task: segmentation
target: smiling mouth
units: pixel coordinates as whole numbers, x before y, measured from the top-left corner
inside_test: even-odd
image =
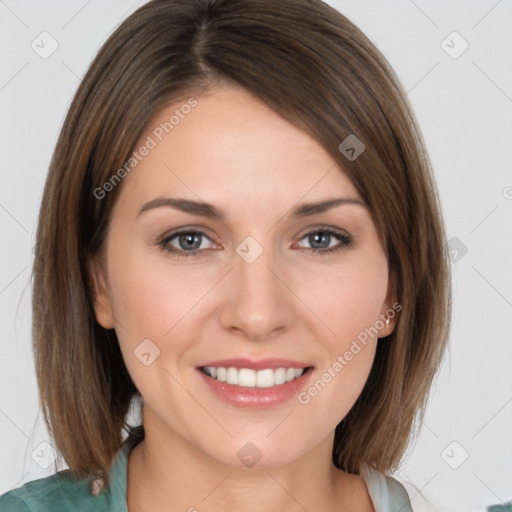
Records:
[[[300,368],[286,367],[276,368],[270,368],[258,370],[247,368],[205,366],[199,368],[202,373],[215,380],[239,387],[256,388],[268,388],[278,386],[297,379],[309,371],[313,367]]]

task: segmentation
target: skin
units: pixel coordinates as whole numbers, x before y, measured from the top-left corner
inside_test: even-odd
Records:
[[[142,397],[146,439],[132,450],[128,459],[128,511],[201,510],[248,510],[255,511],[300,510],[374,510],[363,479],[335,468],[331,456],[335,427],[355,403],[367,379],[375,355],[377,336],[369,337],[367,345],[305,406],[296,397],[269,409],[240,409],[214,397],[195,369],[203,362],[240,356],[290,358],[315,365],[306,388],[316,381],[349,347],[358,334],[378,320],[395,302],[386,256],[368,209],[350,203],[294,221],[286,216],[296,205],[342,195],[362,200],[351,181],[318,142],[282,118],[243,89],[222,85],[199,97],[197,105],[124,179],[113,211],[103,257],[91,259],[97,321],[106,329],[115,328],[126,366]],[[143,204],[163,195],[211,202],[227,214],[224,222],[161,206],[136,216]],[[180,258],[164,251],[157,242],[180,227],[203,231],[198,257]],[[341,243],[333,234],[313,253],[307,251],[315,242],[309,231],[335,228],[350,236],[353,243],[334,253],[319,253]],[[264,250],[254,262],[248,264],[235,250],[247,236],[252,236]],[[147,337],[160,349],[160,355],[147,367],[133,353]],[[156,126],[169,118],[185,101],[166,107],[151,120],[136,147],[140,147]],[[262,453],[259,462],[250,469],[242,464],[236,454],[249,441]],[[185,253],[188,246],[175,237],[167,244]],[[394,327],[394,319],[378,333],[386,337]]]

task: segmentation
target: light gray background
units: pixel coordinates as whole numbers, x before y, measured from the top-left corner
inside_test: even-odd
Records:
[[[416,512],[424,510],[477,512],[512,499],[512,171],[512,65],[512,4],[511,0],[454,1],[398,0],[392,1],[330,0],[332,4],[360,27],[385,55],[396,70],[415,109],[431,155],[443,205],[449,239],[458,253],[452,264],[454,303],[450,348],[431,397],[420,437],[409,449],[401,470],[393,475],[405,484]],[[52,447],[40,413],[31,347],[30,275],[38,210],[49,161],[69,103],[91,59],[113,29],[144,1],[70,1],[0,0],[0,34],[2,62],[0,70],[0,137],[1,145],[0,218],[1,240],[0,267],[0,322],[1,336],[0,383],[0,493],[52,473]],[[44,30],[50,33],[60,46],[48,59],[42,59],[30,46]],[[455,30],[470,44],[459,58],[452,58],[440,45]],[[451,36],[446,42],[452,53],[461,48],[461,42]],[[418,490],[433,504],[424,503]],[[466,454],[469,458],[456,469]]]

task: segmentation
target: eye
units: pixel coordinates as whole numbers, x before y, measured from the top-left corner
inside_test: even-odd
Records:
[[[173,254],[179,258],[186,257],[197,257],[203,255],[208,248],[202,243],[204,239],[211,240],[203,232],[194,230],[182,230],[165,236],[158,244],[165,252]],[[303,242],[299,242],[299,246],[308,252],[317,255],[336,252],[352,245],[352,238],[346,234],[332,229],[318,229],[306,233],[300,240],[306,239],[311,247],[304,247]],[[338,240],[337,245],[331,246],[331,242]],[[177,246],[171,243],[175,238]]]
[[[205,234],[199,231],[187,230],[183,230],[172,234],[163,238],[158,244],[162,249],[168,253],[172,253],[178,257],[191,257],[189,256],[197,257],[205,248],[202,243],[202,238],[210,239]],[[176,238],[178,248],[171,245],[171,241]]]
[[[305,234],[301,240],[306,239],[311,246],[304,249],[313,254],[318,255],[335,252],[343,249],[352,245],[352,238],[346,234],[332,229],[316,229],[318,230],[311,231]],[[331,247],[330,242],[335,241],[333,238],[338,240],[338,244]],[[300,241],[301,247],[304,247],[301,242]]]

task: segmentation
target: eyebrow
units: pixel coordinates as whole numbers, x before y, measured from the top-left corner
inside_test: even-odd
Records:
[[[137,218],[143,213],[161,207],[169,207],[188,213],[218,220],[225,220],[225,215],[223,211],[211,204],[182,198],[159,197],[144,204],[137,214]],[[308,203],[304,203],[293,209],[289,216],[294,219],[308,216],[324,212],[341,205],[357,205],[367,209],[367,206],[365,202],[355,198],[345,197],[336,197],[316,202]]]

